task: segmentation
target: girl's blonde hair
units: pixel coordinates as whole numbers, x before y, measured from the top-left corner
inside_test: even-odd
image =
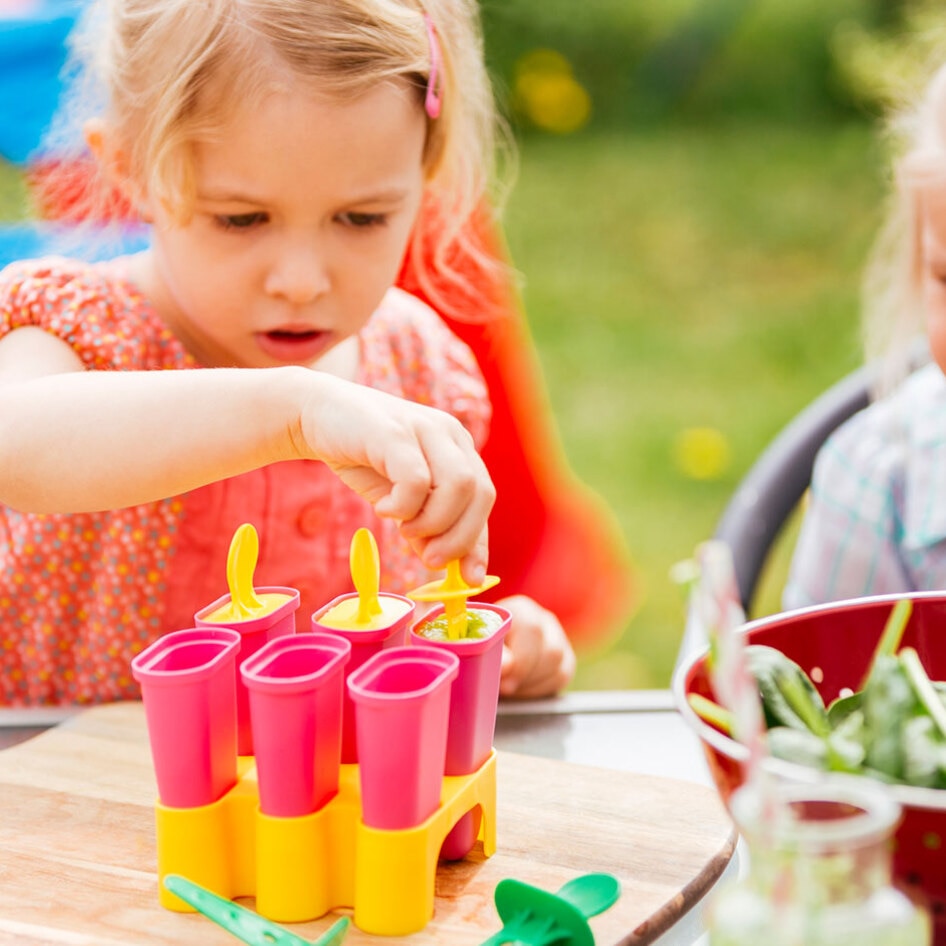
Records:
[[[442,57],[440,86],[443,104],[438,118],[429,118],[424,160],[427,211],[419,219],[411,240],[434,249],[426,255],[439,280],[465,282],[450,262],[465,252],[487,270],[498,265],[472,236],[471,216],[488,204],[497,208],[502,198],[500,156],[509,152],[510,138],[498,115],[485,63],[476,0],[95,0],[72,41],[75,78],[63,112],[67,123],[52,134],[75,141],[75,125],[93,110],[102,113],[120,140],[127,176],[166,204],[183,223],[190,217],[195,196],[191,143],[213,137],[236,106],[258,100],[288,75],[312,83],[313,88],[328,95],[353,98],[386,81],[406,81],[414,86],[422,108],[433,59],[427,23],[431,23]],[[87,189],[80,215],[95,218],[108,212],[111,189],[100,173]],[[431,277],[429,294],[436,303],[439,291]],[[436,235],[423,232],[436,217]]]
[[[916,339],[924,333],[925,319],[922,290],[924,272],[923,255],[922,208],[925,196],[933,188],[946,187],[946,64],[941,64],[933,72],[921,94],[912,102],[893,110],[888,126],[889,144],[895,155],[887,215],[866,269],[863,290],[863,333],[866,358],[880,365],[876,395],[888,394],[909,372],[915,352]]]

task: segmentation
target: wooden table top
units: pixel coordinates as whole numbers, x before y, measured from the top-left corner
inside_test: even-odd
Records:
[[[142,705],[126,703],[93,708],[26,742],[0,752],[0,938],[40,946],[121,946],[158,944],[224,946],[238,940],[199,915],[168,912],[158,904],[153,805],[156,793]],[[701,785],[511,753],[498,752],[497,852],[485,860],[477,848],[466,860],[438,868],[434,917],[423,931],[408,937],[377,937],[351,927],[345,945],[389,944],[476,946],[501,927],[492,899],[497,881],[509,876],[553,892],[577,874],[602,871],[614,874],[623,885],[619,902],[589,922],[600,946],[645,946],[663,933],[706,893],[724,870],[734,851],[735,832],[714,790]],[[337,917],[331,916],[290,928],[304,938],[315,939]]]

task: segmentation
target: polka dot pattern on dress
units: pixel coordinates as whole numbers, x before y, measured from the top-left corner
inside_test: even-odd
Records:
[[[0,700],[7,704],[80,703],[136,698],[139,692],[130,672],[129,658],[162,633],[163,599],[182,503],[179,497],[104,513],[43,515],[21,513],[0,506],[0,625],[3,629],[0,653]],[[61,260],[14,264],[0,273],[0,337],[23,325],[35,325],[66,341],[89,368],[100,370],[141,370],[194,367],[192,360],[131,285],[114,279],[105,268]]]
[[[381,554],[383,587],[399,593],[430,578],[391,520],[382,520],[319,462],[284,462],[162,501],[102,513],[46,515],[24,514],[0,505],[0,702],[8,705],[86,703],[138,698],[139,690],[130,673],[130,658],[162,633],[189,625],[194,612],[225,591],[225,549],[236,522],[252,520],[262,532],[258,573],[275,585],[305,578],[310,611],[299,616],[299,628],[306,628],[312,610],[346,589],[349,538],[360,525],[369,525],[376,533]],[[115,264],[89,265],[60,258],[11,265],[0,273],[0,338],[23,325],[37,326],[65,341],[90,369],[106,371],[188,369],[199,367],[132,284],[121,278]],[[455,413],[480,444],[485,437],[489,416],[486,388],[473,356],[430,309],[405,293],[393,289],[362,332],[359,382]],[[298,530],[299,509],[309,509],[307,522],[321,521],[309,507],[324,503],[324,527]],[[286,505],[292,496],[300,497],[295,507]]]

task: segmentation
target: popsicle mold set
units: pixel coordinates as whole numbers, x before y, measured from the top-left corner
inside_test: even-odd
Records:
[[[502,642],[511,622],[508,611],[479,602],[468,609],[491,624],[492,633],[469,638],[467,599],[499,580],[490,576],[478,589],[465,585],[454,562],[444,578],[402,596],[381,592],[377,548],[370,531],[359,529],[351,543],[351,571],[356,592],[338,597],[311,615],[308,628],[296,632],[299,593],[291,587],[253,587],[259,537],[248,523],[234,533],[227,562],[228,593],[195,614],[195,627],[165,634],[132,660],[132,672],[140,683],[158,789],[156,816],[160,902],[172,911],[194,909],[163,886],[165,875],[181,875],[226,899],[255,896],[257,912],[270,920],[301,923],[339,908],[352,908],[354,925],[374,935],[405,935],[422,930],[433,916],[437,862],[465,857],[479,838],[486,857],[495,851],[496,767],[492,746],[498,697]],[[434,641],[418,632],[437,618],[445,630]],[[421,618],[415,617],[415,600],[443,602]]]

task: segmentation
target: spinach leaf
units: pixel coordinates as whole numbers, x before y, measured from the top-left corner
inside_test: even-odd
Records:
[[[903,731],[906,721],[916,714],[919,704],[913,688],[900,661],[896,656],[881,655],[875,663],[867,685],[863,691],[862,706],[868,737],[866,744],[866,763],[870,768],[883,772],[896,779],[902,778],[904,769],[904,742]]]
[[[744,648],[748,669],[758,685],[767,727],[785,726],[804,732],[808,732],[824,737],[829,731],[826,711],[820,695],[802,668],[780,651],[766,645],[750,645]]]
[[[946,787],[946,741],[932,718],[927,715],[918,715],[906,721],[903,727],[904,759],[903,780],[908,784],[924,787],[939,788]]]
[[[827,737],[828,761],[829,768],[833,771],[849,773],[859,773],[866,759],[866,744],[867,732],[862,711],[855,708],[838,723]]]
[[[826,770],[828,766],[828,751],[826,741],[807,730],[802,730],[788,726],[777,726],[767,731],[766,739],[771,756],[808,767]]]

